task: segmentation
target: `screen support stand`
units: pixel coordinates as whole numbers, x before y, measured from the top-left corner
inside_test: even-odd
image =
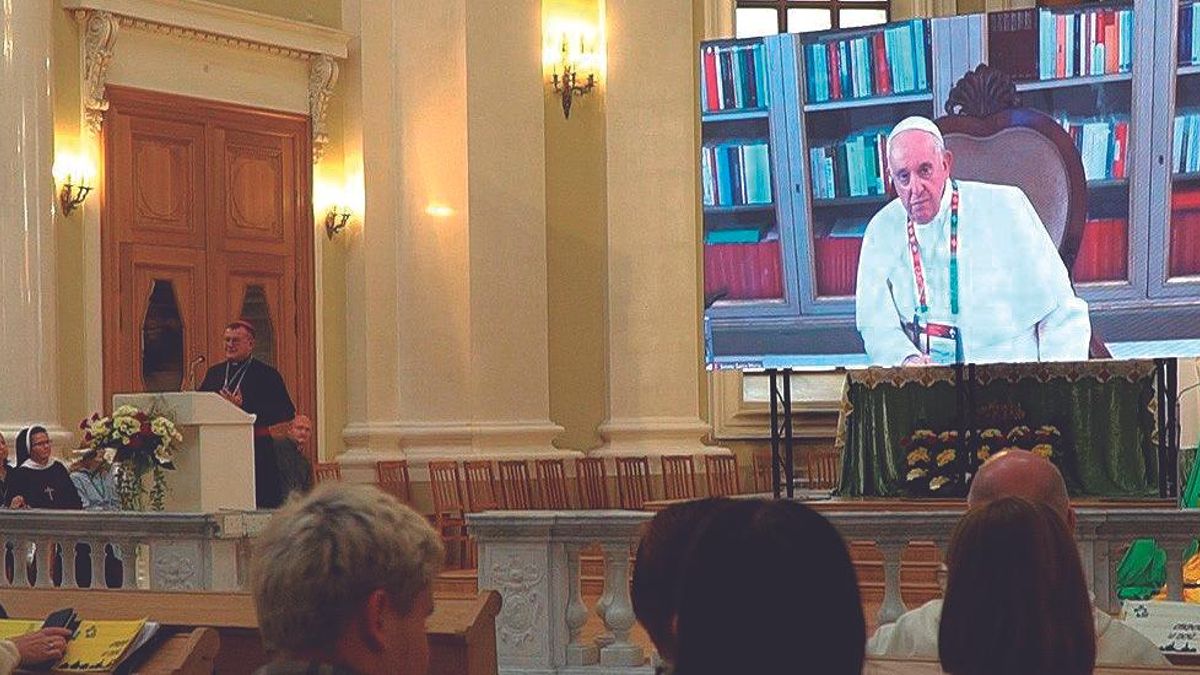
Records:
[[[954,379],[956,423],[958,433],[955,446],[956,455],[969,466],[971,463],[964,453],[969,453],[972,446],[971,436],[976,433],[975,396],[976,369],[975,364],[955,363],[954,367]]]
[[[794,498],[794,447],[791,384],[792,369],[768,369],[767,373],[770,381],[770,407],[772,483],[773,495],[776,500],[784,496]]]
[[[1155,359],[1155,386],[1157,398],[1157,420],[1159,479],[1160,498],[1172,498],[1178,496],[1178,459],[1180,436],[1178,413],[1178,360],[1171,358]]]

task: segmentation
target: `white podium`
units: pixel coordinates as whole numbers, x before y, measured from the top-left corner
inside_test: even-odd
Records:
[[[167,494],[165,510],[171,512],[195,512],[212,513],[222,509],[252,510],[256,509],[255,494],[254,448],[253,424],[256,416],[246,413],[215,393],[206,392],[120,394],[113,396],[113,406],[132,405],[147,412],[152,409],[171,415],[184,440],[175,453],[176,470],[167,472]]]

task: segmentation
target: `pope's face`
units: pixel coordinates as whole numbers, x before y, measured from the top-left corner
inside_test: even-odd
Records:
[[[937,214],[952,165],[952,156],[949,151],[940,149],[934,135],[918,130],[907,130],[894,137],[889,147],[889,171],[893,183],[907,213],[915,223],[922,224],[930,222]]]

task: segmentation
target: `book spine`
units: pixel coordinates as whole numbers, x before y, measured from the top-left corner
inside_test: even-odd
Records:
[[[1105,72],[1111,74],[1119,72],[1120,68],[1120,55],[1116,14],[1113,10],[1107,10],[1104,12],[1105,20],[1105,29],[1104,33],[1105,45]]]
[[[873,57],[872,61],[875,74],[876,93],[883,95],[888,95],[892,93],[892,89],[886,48],[883,30],[872,34]]]
[[[817,73],[819,72],[818,61],[816,54],[816,45],[810,44],[805,46],[805,63],[806,85],[805,89],[806,93],[806,101],[813,102],[817,102],[821,100],[817,83]]]
[[[732,47],[729,53],[729,63],[733,86],[733,96],[732,107],[736,109],[741,109],[745,107],[745,87],[740,56],[743,50],[739,47]]]
[[[704,52],[704,74],[706,97],[706,110],[711,111],[719,110],[719,103],[721,99],[718,81],[715,47],[707,47]]]
[[[1179,12],[1179,31],[1177,47],[1178,54],[1177,55],[1179,64],[1190,64],[1192,56],[1192,43],[1191,39],[1193,12],[1191,11],[1194,6],[1190,6],[1181,4]]]
[[[757,83],[757,75],[755,65],[755,52],[758,47],[750,46],[741,53],[742,61],[743,80],[745,84],[746,90],[745,102],[747,107],[752,108],[756,108],[760,107]]]
[[[722,49],[719,53],[720,66],[722,90],[722,110],[736,108],[736,98],[732,64],[731,65],[732,55],[729,50]]]
[[[927,69],[927,50],[925,26],[924,19],[914,19],[912,23],[913,29],[914,51],[913,55],[916,75],[915,87],[916,91],[927,91],[929,87]]]

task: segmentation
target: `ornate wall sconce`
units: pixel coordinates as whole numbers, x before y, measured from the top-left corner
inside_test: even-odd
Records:
[[[59,202],[64,216],[69,216],[77,207],[81,206],[94,187],[95,179],[95,172],[90,163],[81,156],[65,155],[58,158],[54,164],[53,171],[54,180],[59,186]]]
[[[569,118],[573,99],[587,94],[596,88],[601,69],[600,42],[596,27],[580,23],[560,23],[555,27],[550,27],[544,35],[543,67],[551,71],[550,83],[553,90],[560,98],[565,118]]]
[[[349,207],[342,205],[334,205],[328,210],[325,221],[325,229],[328,239],[332,240],[334,237],[345,229],[353,213]]]

